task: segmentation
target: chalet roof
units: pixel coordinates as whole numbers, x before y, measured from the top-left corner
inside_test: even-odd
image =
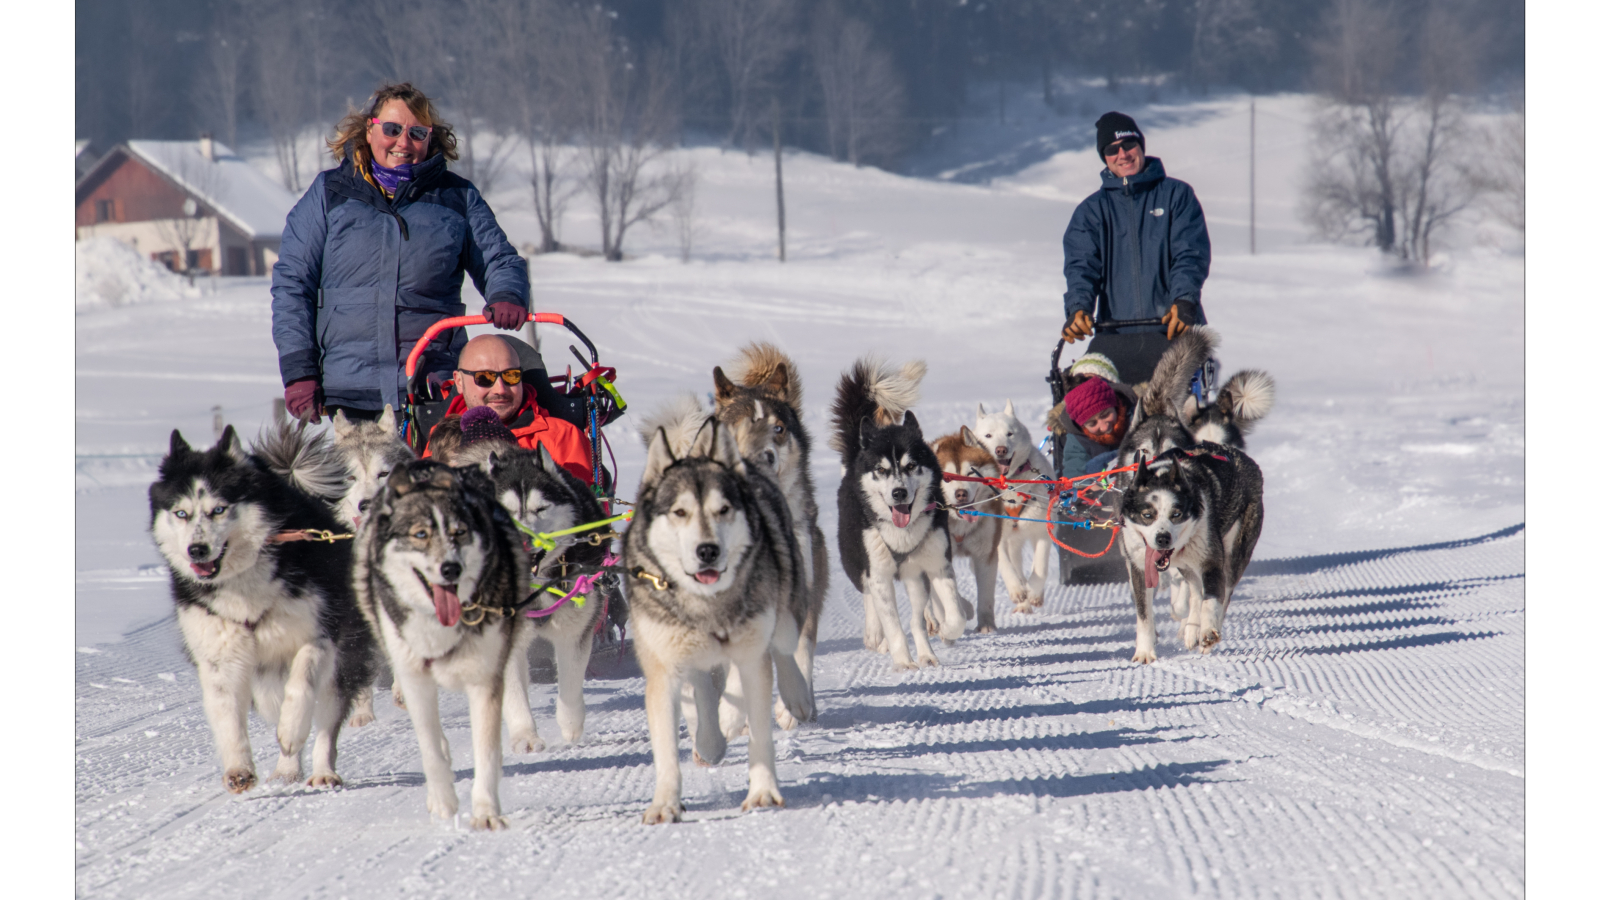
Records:
[[[213,143],[213,160],[201,153],[199,141],[132,140],[122,146],[129,154],[189,192],[250,238],[269,238],[281,235],[287,215],[298,198],[218,142]],[[96,170],[118,155],[114,149],[95,165]]]

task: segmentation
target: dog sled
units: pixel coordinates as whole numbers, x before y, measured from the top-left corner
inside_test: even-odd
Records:
[[[615,386],[616,368],[601,365],[597,348],[587,335],[560,313],[529,312],[528,322],[565,327],[587,350],[587,360],[574,344],[567,347],[581,368],[578,372],[569,364],[563,374],[551,375],[540,351],[508,331],[498,335],[516,350],[523,374],[522,382],[533,390],[537,404],[549,414],[578,427],[589,444],[591,477],[589,484],[606,518],[612,518],[617,503],[615,459],[602,429],[624,415],[627,405]],[[400,434],[419,456],[433,428],[445,417],[450,398],[417,370],[420,357],[442,337],[439,346],[447,345],[451,329],[490,323],[483,315],[444,318],[428,328],[406,358],[407,395]],[[616,576],[608,573],[597,577],[582,576],[578,579],[587,590],[598,587],[608,610],[599,623],[591,669],[604,658],[623,658],[626,614]],[[539,682],[553,681],[553,661],[534,659],[534,671],[542,674],[542,662],[549,662],[549,679],[535,677]],[[582,593],[574,587],[570,594]]]
[[[1118,582],[1127,579],[1126,563],[1113,547],[1115,530],[1084,526],[1105,522],[1114,517],[1113,496],[1109,491],[1096,491],[1086,483],[1080,490],[1063,492],[1060,501],[1051,511],[1053,538],[1057,547],[1061,584]],[[1098,322],[1094,337],[1085,352],[1102,353],[1113,361],[1123,382],[1131,385],[1148,380],[1168,342],[1164,333],[1119,333],[1124,327],[1165,325],[1160,318]],[[1059,361],[1067,342],[1062,337],[1053,350],[1046,380],[1051,388],[1052,406],[1062,403],[1068,388]],[[1066,437],[1052,432],[1049,439],[1051,463],[1061,471]]]

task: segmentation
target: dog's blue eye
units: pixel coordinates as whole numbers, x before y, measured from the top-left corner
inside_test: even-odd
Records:
[[[180,520],[186,520],[190,517],[186,511],[178,510],[173,513],[174,517]]]
[[[219,505],[212,510],[211,514],[213,517],[221,515],[226,512],[227,508],[225,505]]]
[[[1172,513],[1171,517],[1173,520],[1177,520],[1181,518],[1181,511],[1175,509]]]
[[[423,530],[419,530],[413,533],[412,537],[418,540],[425,540],[428,536],[428,531],[424,529]]]

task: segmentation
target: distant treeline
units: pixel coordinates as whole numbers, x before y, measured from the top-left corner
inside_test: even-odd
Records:
[[[734,146],[770,146],[773,115],[780,117],[785,141],[855,162],[887,165],[965,112],[972,84],[1000,79],[1029,86],[1050,104],[1064,76],[1103,77],[1111,83],[1155,77],[1189,89],[1293,90],[1313,87],[1312,50],[1340,0],[602,0],[280,0],[77,0],[76,136],[104,146],[129,138],[190,138],[205,130],[232,145],[244,137],[273,137],[281,155],[297,153],[289,136],[333,123],[383,80],[410,80],[437,98],[469,143],[473,131],[520,134],[594,116],[574,109],[612,95],[591,82],[619,71],[646,78],[641,100],[664,111],[673,138],[713,138]],[[1481,33],[1475,62],[1484,88],[1520,80],[1524,62],[1524,5],[1516,0],[1395,0],[1383,4],[1402,33],[1402,44],[1420,43],[1428,18],[1443,13]],[[280,160],[287,171],[322,168],[325,160]],[[578,52],[607,55],[609,62],[592,69],[573,57]],[[648,127],[659,138],[665,123],[656,115]]]

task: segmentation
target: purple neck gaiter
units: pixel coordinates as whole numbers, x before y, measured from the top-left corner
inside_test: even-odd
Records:
[[[393,195],[401,183],[413,180],[413,164],[405,164],[392,168],[384,167],[373,160],[371,164],[372,172],[375,179],[389,195]]]

